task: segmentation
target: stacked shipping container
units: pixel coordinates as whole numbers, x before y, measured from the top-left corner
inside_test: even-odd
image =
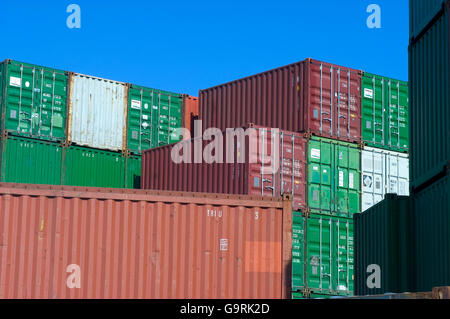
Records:
[[[0,63],[0,103],[1,115],[0,128],[2,133],[1,150],[1,181],[8,182],[107,187],[139,187],[141,151],[145,149],[179,141],[180,137],[174,135],[176,129],[190,124],[190,117],[198,115],[198,101],[194,97],[78,74],[10,60]]]

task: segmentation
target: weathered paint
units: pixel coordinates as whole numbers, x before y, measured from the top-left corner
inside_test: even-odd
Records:
[[[110,152],[102,150],[93,149],[75,146],[71,146],[64,149],[63,156],[63,169],[62,184],[70,186],[102,187],[117,188],[123,188],[125,185],[125,157],[120,153]]]
[[[357,145],[323,138],[313,137],[308,142],[308,153],[307,157],[308,165],[308,206],[314,213],[329,214],[351,218],[353,214],[360,212],[360,204],[361,190],[360,186],[361,176],[361,162],[360,164],[361,151]]]
[[[368,73],[364,73],[362,79],[362,140],[367,145],[396,151],[407,152],[409,148],[409,108],[408,83]]]
[[[68,74],[63,71],[35,65],[9,60],[2,63],[2,68],[0,80],[0,98],[1,120],[0,128],[10,133],[18,136],[29,137],[53,141],[64,140],[66,136],[67,100]]]
[[[216,195],[184,193],[150,192],[131,190],[98,189],[0,184],[0,298],[5,299],[130,299],[270,299],[291,298],[290,276],[292,216],[290,200],[283,201],[244,196]]]
[[[415,291],[413,274],[415,265],[413,246],[420,243],[413,240],[413,224],[410,198],[388,194],[385,200],[372,207],[365,212],[354,216],[355,238],[355,295],[374,295],[386,293],[396,293],[408,291]],[[380,287],[368,287],[368,277],[372,274],[378,274],[380,278]],[[380,269],[367,269],[372,265],[378,265]],[[376,280],[369,280],[370,284]],[[431,246],[427,248],[432,250]]]
[[[426,32],[409,47],[410,104],[411,108],[410,116],[411,120],[410,130],[411,142],[410,156],[411,160],[411,188],[417,188],[439,174],[450,159],[450,53],[450,31],[449,14],[450,10],[448,6],[442,14]]]
[[[363,147],[361,163],[362,169],[361,179],[362,191],[362,210],[363,212],[384,199],[386,194],[397,194],[403,196],[409,196],[409,158],[408,154],[390,151],[382,149],[367,147]]]
[[[128,85],[128,113],[127,128],[128,132],[127,145],[128,150],[133,153],[138,154],[145,150],[177,142],[182,138],[174,131],[183,126],[183,95],[134,85]]]
[[[295,212],[293,219],[293,252],[292,271],[293,279],[292,286],[294,290],[302,290],[311,293],[334,295],[353,295],[353,220],[351,219],[315,214],[306,217],[302,217],[301,212]],[[303,239],[300,238],[303,233]]]
[[[126,84],[114,81],[73,73],[70,76],[69,109],[68,138],[69,142],[79,145],[99,149],[103,149],[115,151],[123,150],[126,146],[126,129],[127,107],[128,102]]]
[[[43,184],[60,185],[61,181],[61,171],[62,147],[57,143],[48,142],[40,140],[30,139],[12,136],[2,137],[1,144],[1,182],[16,183],[24,183]]]

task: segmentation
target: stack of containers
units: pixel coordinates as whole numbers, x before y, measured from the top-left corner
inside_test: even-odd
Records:
[[[411,183],[415,229],[415,243],[416,287],[417,291],[430,291],[433,287],[450,285],[450,276],[448,270],[450,266],[450,239],[448,235],[450,231],[449,221],[450,205],[450,62],[450,2],[446,0],[434,0],[430,1],[410,0],[410,25],[409,70],[411,90],[410,98],[411,102]]]
[[[121,188],[140,188],[141,152],[146,149],[180,141],[176,129],[190,124],[190,117],[198,115],[198,101],[193,97],[75,73],[52,69],[10,60],[0,63],[0,95],[2,140],[1,145],[1,181],[26,183]]]

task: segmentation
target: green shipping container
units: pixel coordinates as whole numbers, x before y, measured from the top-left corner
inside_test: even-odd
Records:
[[[431,291],[433,287],[437,287],[450,286],[450,180],[450,170],[448,170],[445,176],[416,194],[413,199],[414,211],[415,235],[414,241],[416,245],[416,259],[414,263],[416,270],[416,291]]]
[[[64,149],[63,160],[63,175],[62,177],[63,185],[74,186],[98,187],[117,188],[124,188],[125,184],[125,158],[122,154],[100,150],[73,146]]]
[[[351,219],[330,216],[313,214],[308,217],[303,217],[300,212],[295,212],[293,220],[292,283],[292,288],[296,291],[306,291],[310,294],[345,295],[353,295],[353,220]]]
[[[410,104],[411,108],[410,116],[411,120],[410,131],[411,140],[410,161],[410,169],[411,187],[415,189],[442,172],[443,168],[450,160],[450,51],[449,14],[450,10],[448,7],[429,29],[409,47]]]
[[[292,299],[298,299],[296,300],[307,299],[329,299],[333,297],[329,295],[319,294],[312,294],[306,295],[302,292],[293,292],[292,295]]]
[[[0,96],[1,118],[1,129],[15,135],[35,138],[53,141],[64,140],[66,136],[67,96],[68,76],[66,72],[54,69],[8,60],[2,63],[1,74],[1,87]]]
[[[388,194],[383,201],[370,208],[365,213],[354,215],[355,261],[355,295],[363,296],[414,291],[414,279],[413,272],[414,268],[413,233],[411,198]],[[379,270],[380,287],[373,286],[369,287],[367,281],[371,284],[376,284],[375,280],[368,277]],[[369,268],[375,264],[379,269]]]
[[[61,181],[62,148],[58,143],[54,143],[31,139],[9,136],[1,140],[1,182],[12,183],[21,183],[40,184],[59,185]]]
[[[144,150],[150,149],[169,144],[175,143],[181,140],[180,136],[174,132],[175,129],[183,127],[183,95],[134,85],[129,85],[128,128],[128,149],[135,154],[139,154]]]
[[[360,206],[361,190],[360,186],[361,166],[360,160],[361,152],[358,145],[324,138],[312,137],[308,143],[308,205],[313,213],[323,213],[350,218],[356,213],[360,213]]]
[[[407,152],[409,148],[409,108],[408,83],[367,73],[363,74],[362,81],[362,136],[363,142],[369,146],[402,152]]]
[[[141,183],[141,156],[135,156],[131,155],[133,156],[128,156],[126,159],[126,183],[125,187],[127,188],[134,189],[140,189]]]

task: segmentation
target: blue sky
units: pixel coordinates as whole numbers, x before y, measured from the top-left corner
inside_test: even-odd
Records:
[[[305,59],[309,57],[400,79],[407,80],[408,64],[408,0],[355,0],[339,1],[281,0],[273,1],[259,0],[195,1],[147,1],[125,0],[117,1],[97,0],[17,1],[7,0],[2,2],[2,17],[0,21],[0,61],[8,58],[166,90],[197,95],[198,90]],[[73,2],[81,7],[81,29],[69,29],[66,25],[66,7]],[[369,29],[366,25],[367,14],[366,9],[371,2],[381,6],[381,29]]]

